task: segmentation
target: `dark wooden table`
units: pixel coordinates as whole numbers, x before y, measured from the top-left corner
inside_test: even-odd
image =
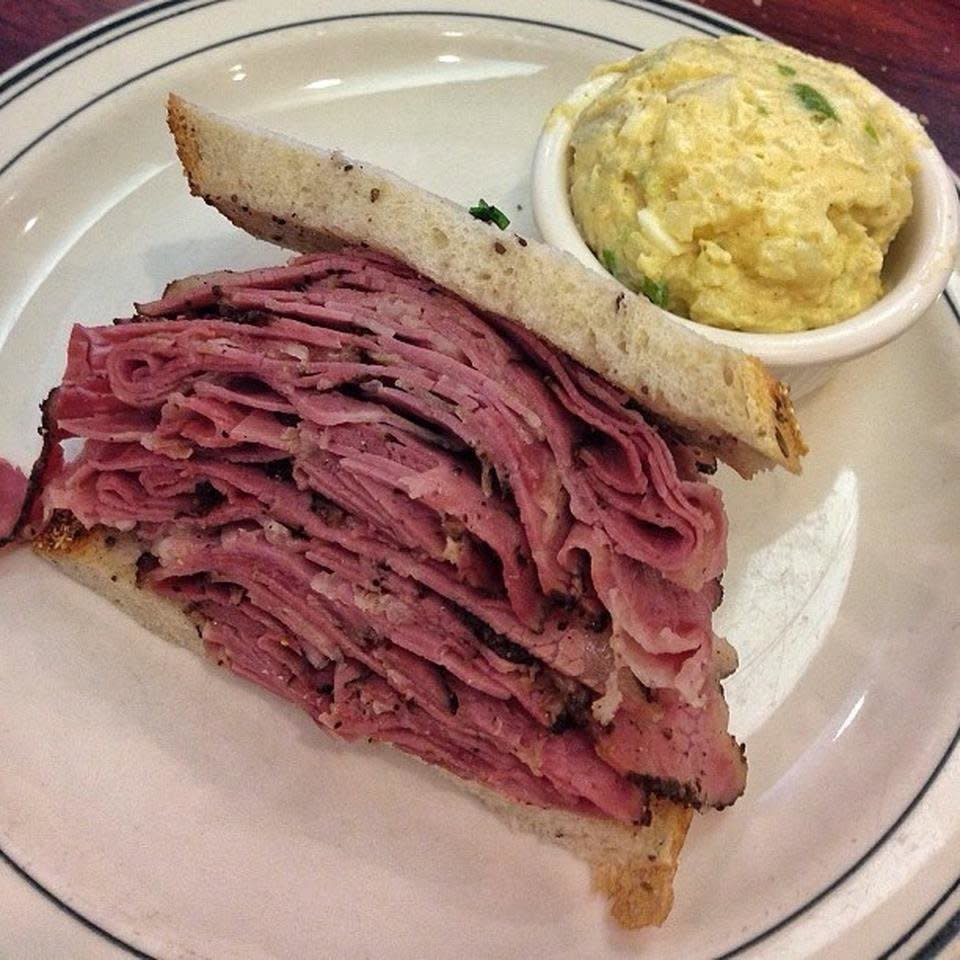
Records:
[[[827,58],[847,63],[926,120],[929,132],[955,171],[960,169],[960,0],[917,0],[913,3],[891,0],[702,0],[701,5],[743,21],[782,41]],[[42,47],[99,18],[133,5],[131,0],[0,0],[0,71],[7,69]]]

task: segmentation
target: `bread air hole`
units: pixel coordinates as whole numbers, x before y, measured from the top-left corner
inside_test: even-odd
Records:
[[[432,235],[434,243],[438,248],[443,249],[448,245],[449,239],[446,233],[441,229],[434,227],[432,231]]]
[[[728,362],[723,365],[723,377],[724,381],[727,386],[732,386],[734,379],[734,371]]]

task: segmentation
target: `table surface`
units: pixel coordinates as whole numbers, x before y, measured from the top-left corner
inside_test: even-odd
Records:
[[[742,21],[782,41],[827,58],[849,64],[925,120],[929,132],[954,170],[960,170],[960,0],[924,0],[908,5],[890,0],[702,0],[701,5]],[[95,20],[134,5],[130,0],[0,0],[0,73],[45,46]]]

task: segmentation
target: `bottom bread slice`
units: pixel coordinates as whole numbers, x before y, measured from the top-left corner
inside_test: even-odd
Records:
[[[594,888],[609,898],[612,915],[621,926],[632,928],[661,924],[671,909],[673,897],[672,886],[679,856],[692,815],[689,809],[656,797],[651,804],[652,819],[649,825],[633,828],[617,822],[521,804],[505,798],[481,784],[465,781],[442,770],[438,771],[465,788],[512,827],[533,833],[544,839],[563,846],[590,865]],[[70,517],[59,516],[33,541],[34,550],[81,584],[103,596],[151,632],[171,642],[204,653],[197,624],[177,604],[148,590],[141,590],[136,584],[136,563],[142,549],[133,536],[97,528],[89,532]]]

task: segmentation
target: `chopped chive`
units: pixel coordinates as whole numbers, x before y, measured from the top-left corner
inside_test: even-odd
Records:
[[[777,68],[780,73],[785,76],[796,76],[796,70],[788,65],[780,63],[777,63]]]
[[[666,282],[657,282],[645,277],[640,285],[640,292],[650,301],[654,304],[662,308],[666,307],[668,296],[668,286]]]
[[[879,143],[879,137],[877,132],[875,128],[871,122],[867,121],[864,126],[864,131],[875,143]]]
[[[613,250],[608,248],[604,248],[601,253],[601,260],[606,270],[612,275],[614,275],[616,271],[616,256]]]
[[[765,105],[761,104],[757,104],[757,111],[760,115],[765,116],[769,115],[769,111]]]
[[[824,95],[810,85],[803,83],[793,83],[791,88],[800,101],[808,110],[812,112],[817,120],[833,119],[839,122],[840,119],[836,112]]]
[[[488,204],[485,200],[481,198],[478,204],[469,208],[470,214],[475,218],[484,222],[493,222],[500,230],[504,230],[509,226],[510,222],[509,218],[500,210],[496,206]]]

